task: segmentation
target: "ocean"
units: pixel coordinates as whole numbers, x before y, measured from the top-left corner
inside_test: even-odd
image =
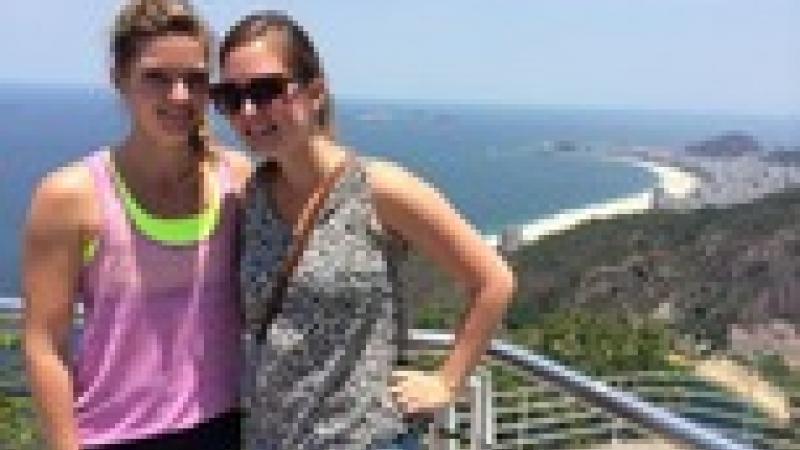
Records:
[[[644,190],[654,183],[654,176],[645,170],[601,158],[604,150],[629,146],[678,146],[733,130],[751,134],[767,146],[800,146],[800,129],[797,118],[670,112],[542,107],[467,105],[335,99],[336,126],[339,138],[362,153],[387,158],[402,164],[438,188],[482,234],[496,234],[509,225],[521,225],[565,209],[571,209]],[[20,241],[27,207],[35,182],[51,169],[78,158],[100,146],[115,143],[126,133],[125,110],[110,90],[78,87],[0,85],[0,235],[0,297],[19,296]],[[215,116],[214,125],[223,142],[239,146],[224,122]],[[554,141],[572,141],[576,150],[568,152],[552,151]]]

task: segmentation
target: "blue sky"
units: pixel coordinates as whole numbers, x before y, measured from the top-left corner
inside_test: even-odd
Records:
[[[753,113],[800,114],[800,0],[416,0],[394,1],[340,0],[269,1],[237,0],[199,0],[194,3],[219,33],[248,11],[267,8],[288,10],[312,33],[322,54],[334,93],[340,97],[575,106],[727,111]],[[0,53],[5,61],[0,68],[0,82],[106,84],[107,32],[119,2],[112,0],[30,0],[26,2],[4,2],[0,16]]]

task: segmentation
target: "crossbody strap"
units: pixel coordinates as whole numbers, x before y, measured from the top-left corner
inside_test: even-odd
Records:
[[[334,170],[331,174],[319,182],[304,206],[299,217],[296,225],[293,229],[292,241],[278,273],[269,299],[265,299],[267,302],[256,338],[261,342],[265,338],[267,329],[271,323],[283,308],[289,279],[298,264],[321,208],[331,189],[347,167],[353,163],[353,156],[348,152],[343,160]]]

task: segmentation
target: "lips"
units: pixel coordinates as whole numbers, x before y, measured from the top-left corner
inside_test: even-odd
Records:
[[[261,125],[259,126],[251,126],[246,128],[244,132],[245,135],[250,138],[255,137],[260,138],[274,136],[279,130],[278,124],[270,124],[266,126]]]
[[[156,109],[156,116],[161,120],[167,121],[175,123],[184,123],[188,122],[192,119],[192,115],[190,111],[184,110],[170,110],[166,108],[160,107]]]

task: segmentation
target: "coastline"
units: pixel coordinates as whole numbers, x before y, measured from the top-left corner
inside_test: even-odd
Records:
[[[539,218],[529,223],[511,227],[518,230],[514,232],[512,247],[516,244],[526,244],[537,241],[541,238],[566,231],[589,220],[610,218],[618,215],[643,213],[654,208],[655,191],[659,190],[667,197],[676,199],[687,198],[702,182],[696,175],[683,168],[661,161],[657,162],[628,156],[610,156],[604,159],[628,164],[648,170],[656,177],[657,183],[640,192],[622,196],[576,208],[562,210],[554,214]],[[500,235],[487,235],[483,239],[489,244],[496,247],[500,244]]]

